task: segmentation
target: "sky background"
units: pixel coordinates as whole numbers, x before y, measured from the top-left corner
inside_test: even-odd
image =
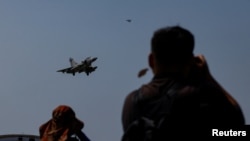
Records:
[[[216,79],[239,103],[245,115],[246,123],[250,124],[249,93],[248,95],[250,81],[249,77],[250,67],[250,15],[250,0],[212,0],[208,1],[194,0],[154,0],[128,0],[124,1],[112,0],[101,1],[93,0],[9,0],[0,0],[0,64],[1,68],[0,75],[0,134],[33,134],[38,135],[38,127],[51,118],[52,110],[60,104],[70,105],[75,111],[78,118],[85,122],[85,126],[83,130],[91,140],[96,141],[120,140],[122,134],[121,113],[124,100],[128,93],[151,80],[153,72],[149,71],[143,78],[137,78],[137,74],[140,69],[148,67],[147,60],[150,49],[150,40],[155,30],[166,26],[179,25],[190,30],[195,35],[195,54],[202,54],[206,57],[211,73]],[[73,75],[60,73],[55,71],[69,66],[69,57],[73,57],[77,63],[90,56],[99,58],[92,64],[98,66],[97,70],[88,76],[84,73]],[[132,19],[130,23],[125,20]]]

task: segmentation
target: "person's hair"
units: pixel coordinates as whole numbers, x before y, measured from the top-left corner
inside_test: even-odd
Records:
[[[52,117],[55,122],[61,122],[65,123],[69,122],[73,120],[75,120],[76,116],[75,118],[75,113],[72,108],[66,105],[60,105],[54,109],[52,113]]]
[[[154,53],[156,57],[156,61],[161,64],[165,65],[178,64],[183,64],[187,62],[192,56],[193,58],[194,42],[194,37],[191,32],[179,26],[168,26],[170,27],[165,27],[157,30],[153,35],[152,39],[151,40],[151,49],[152,53]]]

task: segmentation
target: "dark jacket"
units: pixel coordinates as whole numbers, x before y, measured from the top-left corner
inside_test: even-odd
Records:
[[[122,117],[123,130],[126,131],[131,123],[141,117],[145,117],[157,121],[164,115],[167,115],[167,120],[165,124],[169,127],[188,127],[192,126],[203,127],[229,127],[240,126],[245,124],[244,116],[242,111],[239,105],[236,100],[217,83],[210,74],[205,60],[201,56],[202,62],[198,62],[190,73],[188,77],[183,77],[177,74],[166,74],[156,75],[149,83],[142,86],[138,89],[132,92],[126,97],[123,108]],[[160,97],[163,88],[172,89],[173,83],[178,85],[175,92],[174,96],[173,101],[169,102],[161,102],[159,105],[159,102],[154,102],[157,97]],[[169,106],[171,106],[169,111]]]

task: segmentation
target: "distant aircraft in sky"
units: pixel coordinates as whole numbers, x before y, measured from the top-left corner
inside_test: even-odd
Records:
[[[132,22],[132,20],[130,19],[125,20],[128,22]]]
[[[75,60],[74,62],[74,59],[70,57],[69,60],[69,61],[71,65],[71,67],[66,68],[58,70],[57,72],[67,73],[71,73],[74,77],[75,73],[79,73],[83,72],[87,73],[85,74],[88,75],[92,72],[96,70],[97,66],[94,66],[93,68],[92,63],[97,60],[97,57],[91,58],[92,57],[87,57],[85,60],[81,61],[82,62],[78,64]]]

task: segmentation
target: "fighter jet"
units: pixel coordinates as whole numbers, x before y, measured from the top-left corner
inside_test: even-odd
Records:
[[[86,74],[87,75],[88,75],[97,69],[97,66],[94,66],[93,68],[92,63],[97,60],[97,57],[91,58],[92,57],[87,57],[85,60],[81,61],[82,62],[78,64],[75,60],[74,62],[74,59],[70,57],[69,60],[69,61],[71,65],[71,67],[66,68],[58,70],[57,72],[67,73],[71,73],[74,77],[76,73],[78,73],[85,72]]]
[[[125,20],[128,22],[132,22],[132,20],[130,19]]]

